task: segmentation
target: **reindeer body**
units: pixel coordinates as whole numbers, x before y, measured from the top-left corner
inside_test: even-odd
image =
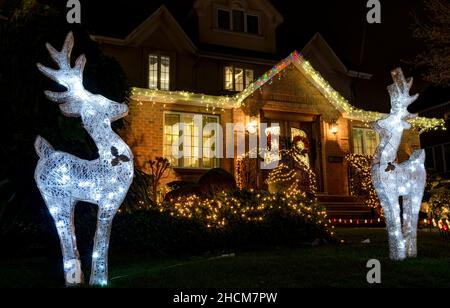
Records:
[[[380,144],[376,151],[372,168],[372,179],[383,209],[388,233],[390,253],[390,258],[394,260],[402,260],[408,257],[416,257],[417,251],[416,236],[417,232],[418,216],[420,210],[426,179],[426,173],[424,165],[425,159],[425,154],[424,150],[415,151],[408,161],[397,164],[397,152],[405,129],[410,129],[411,125],[405,120],[414,116],[407,111],[407,106],[417,99],[417,95],[410,97],[409,92],[412,85],[412,79],[406,81],[401,70],[397,69],[392,73],[395,84],[389,87],[392,107],[390,115],[376,122],[374,129],[379,133],[381,140]],[[403,217],[399,216],[401,212],[399,200],[402,196]]]
[[[70,64],[70,55],[73,45],[73,37],[71,33],[67,37],[62,51],[58,52],[48,44],[47,47],[54,61],[60,66],[60,70],[56,71],[38,64],[39,70],[49,77],[66,87],[68,91],[59,93],[46,92],[48,99],[60,103],[60,107],[64,115],[75,117],[80,116],[85,128],[95,142],[98,149],[99,158],[91,161],[81,159],[65,152],[55,151],[48,142],[41,137],[36,138],[35,148],[40,158],[35,173],[35,180],[43,198],[55,222],[61,244],[64,265],[65,281],[68,286],[83,283],[83,277],[79,254],[77,250],[74,226],[74,214],[75,204],[80,201],[84,201],[98,205],[97,227],[94,242],[90,285],[106,285],[108,277],[108,253],[109,239],[112,221],[126,195],[133,178],[133,155],[127,144],[111,129],[111,122],[127,115],[128,109],[126,105],[113,102],[100,95],[94,95],[85,90],[82,84],[82,74],[85,63],[84,55],[79,57],[73,69]]]

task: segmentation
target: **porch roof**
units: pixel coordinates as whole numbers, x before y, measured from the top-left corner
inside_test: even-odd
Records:
[[[135,88],[132,89],[132,99],[139,101],[149,101],[173,104],[173,103],[186,104],[205,107],[214,111],[219,111],[225,109],[240,108],[245,100],[289,66],[294,65],[346,119],[368,123],[376,121],[388,115],[387,114],[359,109],[353,106],[321,76],[321,75],[299,52],[295,51],[286,58],[273,67],[245,89],[241,92],[233,96],[215,96],[192,93],[181,91],[166,91]],[[420,132],[423,132],[431,130],[446,129],[444,119],[417,117],[408,121]]]

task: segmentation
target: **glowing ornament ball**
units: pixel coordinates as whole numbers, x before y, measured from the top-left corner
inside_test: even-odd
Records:
[[[66,92],[46,92],[46,96],[50,100],[58,103],[63,114],[68,117],[81,117],[84,127],[95,142],[98,149],[99,158],[91,161],[81,159],[65,152],[55,151],[49,143],[41,137],[37,137],[35,147],[40,159],[35,171],[35,178],[37,185],[53,219],[60,239],[63,258],[65,281],[67,286],[83,283],[83,274],[81,268],[80,257],[77,249],[74,224],[74,210],[76,202],[83,201],[98,205],[97,229],[95,234],[90,284],[104,286],[108,281],[108,252],[110,233],[113,218],[121,205],[126,195],[133,178],[133,156],[129,146],[111,129],[111,123],[127,115],[128,111],[128,106],[110,100],[100,95],[94,95],[83,88],[83,72],[86,60],[83,54],[77,59],[74,67],[71,66],[70,57],[74,42],[73,33],[69,33],[60,53],[47,43],[47,48],[52,58],[60,68],[56,70],[38,64],[39,70],[45,75],[66,88]]]
[[[381,141],[373,159],[372,180],[383,210],[387,227],[390,252],[390,258],[394,260],[402,260],[408,257],[415,257],[417,253],[417,234],[418,218],[426,181],[426,173],[424,165],[425,157],[425,150],[418,150],[413,153],[409,160],[400,164],[396,163],[398,149],[402,139],[403,131],[412,127],[406,120],[416,117],[408,112],[407,107],[417,99],[418,95],[410,96],[409,92],[413,82],[412,78],[406,80],[401,69],[397,69],[392,72],[394,84],[388,87],[391,100],[391,110],[390,115],[376,122],[373,128],[379,133]],[[403,218],[401,220],[399,198],[403,200]]]

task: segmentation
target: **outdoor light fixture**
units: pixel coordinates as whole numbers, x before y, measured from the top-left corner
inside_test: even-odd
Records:
[[[426,181],[425,160],[425,150],[415,151],[407,162],[397,164],[397,152],[402,139],[403,131],[412,128],[407,120],[415,116],[408,112],[407,107],[417,99],[419,95],[410,96],[409,92],[413,82],[412,78],[406,80],[401,69],[399,68],[391,72],[395,84],[388,87],[391,100],[391,111],[390,115],[376,122],[373,128],[379,133],[381,140],[373,159],[372,180],[383,209],[388,233],[390,253],[390,258],[394,260],[402,260],[408,257],[415,257],[417,253],[417,247],[416,238],[417,234],[418,218]],[[403,211],[402,220],[399,202],[400,196],[403,201]]]
[[[43,198],[55,223],[60,240],[63,258],[65,281],[67,286],[81,284],[83,280],[80,258],[76,244],[74,221],[74,214],[75,204],[79,201],[89,202],[98,205],[97,227],[94,242],[90,284],[102,286],[106,285],[108,281],[108,253],[110,233],[113,219],[126,195],[133,178],[134,169],[132,152],[128,146],[111,128],[111,123],[127,115],[128,107],[124,104],[114,102],[100,95],[94,95],[83,88],[83,72],[86,61],[84,54],[78,58],[74,67],[71,66],[70,57],[74,42],[73,34],[69,33],[65,41],[62,51],[60,53],[47,43],[47,48],[52,58],[59,67],[59,71],[38,64],[39,70],[45,75],[66,88],[65,92],[46,92],[48,99],[58,103],[63,115],[71,117],[81,117],[84,127],[95,142],[98,149],[99,158],[91,161],[84,160],[64,152],[55,151],[49,143],[41,137],[37,137],[35,147],[40,159],[35,171],[35,180]]]
[[[338,127],[336,122],[334,122],[330,124],[330,131],[333,135],[337,135],[338,131]]]

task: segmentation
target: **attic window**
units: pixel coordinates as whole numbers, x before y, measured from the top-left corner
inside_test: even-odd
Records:
[[[231,30],[231,18],[230,13],[228,10],[218,9],[217,13],[218,27],[219,29],[224,30]]]
[[[232,10],[224,8],[218,8],[216,18],[216,25],[218,29],[223,30],[236,32],[241,33],[247,33],[256,35],[260,34],[260,16],[255,13],[251,14],[247,13],[243,10],[237,9]]]

